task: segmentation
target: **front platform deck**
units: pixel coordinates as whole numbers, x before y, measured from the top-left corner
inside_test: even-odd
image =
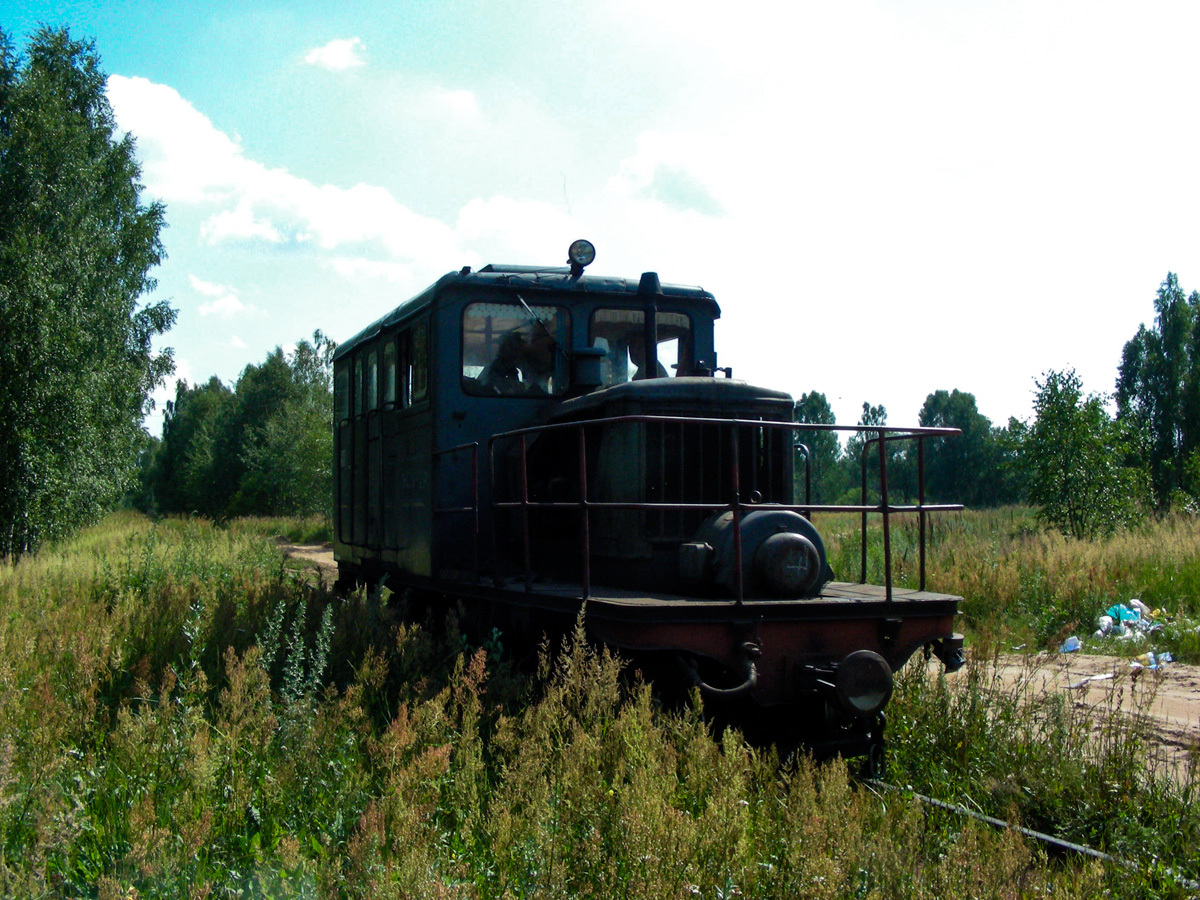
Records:
[[[890,602],[883,585],[840,582],[830,582],[818,596],[801,600],[793,598],[747,598],[740,603],[730,598],[700,598],[672,593],[639,591],[594,585],[587,600],[589,617],[650,620],[666,615],[676,622],[721,619],[808,620],[887,616],[953,616],[961,598],[955,595],[905,588],[893,588]],[[497,599],[522,606],[547,604],[559,607],[584,602],[579,584],[535,581],[526,589],[523,584],[510,582],[498,590],[487,591]]]

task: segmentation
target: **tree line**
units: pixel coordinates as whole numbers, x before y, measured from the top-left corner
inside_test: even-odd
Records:
[[[1103,535],[1152,513],[1200,513],[1200,291],[1185,296],[1174,273],[1169,273],[1158,289],[1154,304],[1156,318],[1150,326],[1142,325],[1124,347],[1113,394],[1085,393],[1079,375],[1071,369],[1046,371],[1035,384],[1034,416],[1029,423],[1011,417],[1006,425],[996,426],[978,411],[974,395],[957,390],[929,393],[917,419],[920,426],[959,428],[961,436],[925,440],[925,501],[959,503],[980,507],[1026,502],[1036,505],[1043,521],[1078,539]],[[812,483],[812,503],[858,504],[864,437],[855,434],[843,449],[832,432],[806,433],[807,455],[798,455],[798,486],[807,474]],[[917,498],[915,453],[910,442],[888,454],[889,499],[904,502]],[[837,424],[825,395],[816,391],[802,395],[794,410],[797,422]],[[886,425],[887,409],[864,402],[859,426]],[[869,457],[868,468],[874,477],[879,463]]]
[[[17,56],[7,35],[0,29],[0,558],[16,558],[93,521],[112,508],[135,481],[137,454],[145,439],[140,425],[151,391],[173,370],[171,352],[154,350],[152,340],[172,327],[176,313],[164,302],[141,304],[138,299],[155,285],[148,272],[165,256],[159,234],[165,215],[160,203],[142,203],[134,142],[130,135],[118,136],[94,45],[72,40],[64,29],[42,29],[33,36],[24,55]]]
[[[136,505],[155,513],[193,513],[219,519],[239,515],[310,515],[331,513],[333,485],[333,441],[332,356],[336,345],[317,330],[311,342],[301,340],[290,354],[277,347],[261,364],[247,366],[231,389],[215,376],[194,386],[178,381],[174,400],[167,402],[161,441],[151,441],[141,459],[141,488],[135,499]]]
[[[961,429],[961,436],[925,438],[925,500],[930,503],[961,502],[969,506],[986,506],[1022,502],[1027,495],[1021,468],[1015,464],[1013,449],[1022,438],[1025,426],[1013,418],[1006,426],[996,427],[978,411],[974,395],[956,389],[936,391],[928,395],[918,415],[920,427],[951,427]],[[803,496],[807,479],[811,485],[811,502],[850,505],[860,503],[862,465],[865,452],[869,486],[878,481],[878,457],[874,445],[866,446],[868,433],[853,433],[843,446],[833,431],[805,432],[801,438],[807,451],[797,454],[797,496]],[[887,448],[889,499],[904,502],[915,500],[919,494],[916,443],[906,441]],[[825,395],[815,391],[803,394],[795,405],[796,422],[831,425],[838,424]],[[887,426],[886,407],[864,402],[857,426]]]

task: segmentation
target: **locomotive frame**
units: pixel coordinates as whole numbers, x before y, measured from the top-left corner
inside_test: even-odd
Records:
[[[927,516],[962,506],[924,503],[925,441],[958,433],[956,429],[824,426],[794,423],[790,395],[740,382],[718,366],[712,327],[721,312],[712,294],[700,288],[661,284],[652,272],[635,281],[584,275],[592,246],[576,241],[567,267],[490,266],[451,273],[342,344],[335,353],[335,554],[342,586],[387,579],[439,602],[467,602],[477,617],[515,637],[567,630],[581,613],[589,636],[637,659],[658,685],[698,686],[708,707],[754,734],[794,736],[815,749],[869,755],[874,769],[882,763],[884,715],[894,671],[924,647],[952,671],[963,665],[962,636],[953,630],[959,597],[925,590]],[[812,504],[804,434],[820,430],[865,432],[859,505]],[[861,569],[858,582],[834,582],[814,516],[848,511],[861,515]],[[891,520],[898,514],[916,515],[919,535],[919,588],[892,585]],[[889,449],[900,441],[916,446],[917,503],[891,504],[887,478]],[[884,584],[868,584],[866,538],[869,516],[882,519]],[[803,498],[794,496],[797,462],[806,472]]]

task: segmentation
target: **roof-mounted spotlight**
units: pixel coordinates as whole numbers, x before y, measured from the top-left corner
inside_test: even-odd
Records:
[[[592,263],[595,258],[595,249],[592,243],[584,239],[574,241],[570,246],[568,253],[568,262],[571,268],[571,276],[577,278],[581,276],[585,267]]]

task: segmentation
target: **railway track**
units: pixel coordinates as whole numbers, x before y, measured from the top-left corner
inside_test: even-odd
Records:
[[[968,808],[959,804],[954,804],[875,779],[864,779],[860,783],[880,793],[894,793],[910,796],[927,806],[981,822],[995,828],[1014,831],[1029,839],[1037,842],[1060,855],[1073,855],[1086,857],[1132,871],[1144,871],[1145,867],[1134,861],[1115,856],[1085,845],[1069,841],[1062,838],[1012,823]],[[1168,869],[1163,874],[1184,889],[1200,894],[1200,882],[1183,876]]]

